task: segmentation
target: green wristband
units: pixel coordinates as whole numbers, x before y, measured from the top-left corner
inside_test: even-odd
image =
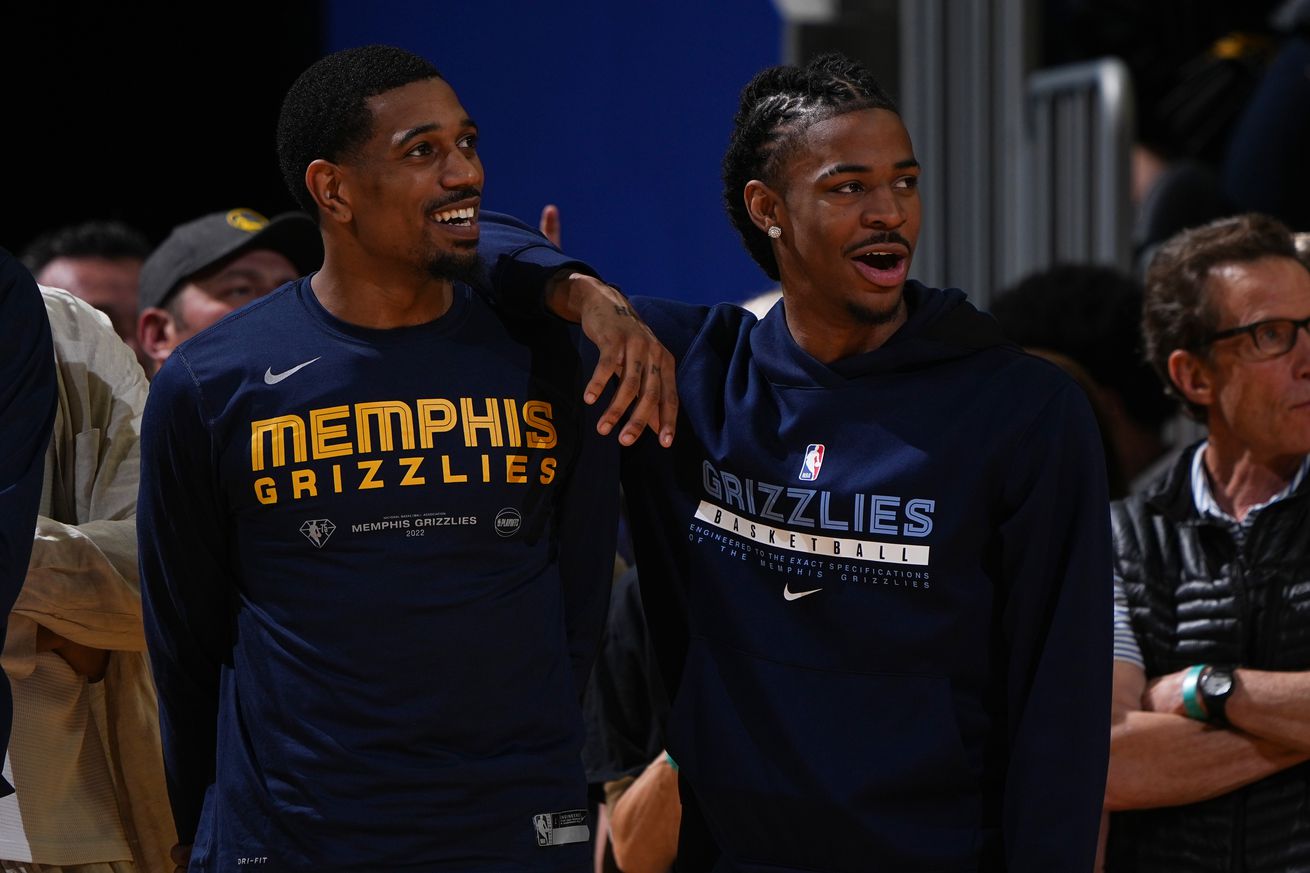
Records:
[[[1189,668],[1184,676],[1182,686],[1182,700],[1187,717],[1204,722],[1209,721],[1209,715],[1199,695],[1198,683],[1201,675],[1209,665],[1199,664]]]
[[[673,771],[677,772],[679,769],[678,765],[676,762],[666,750],[665,753],[665,760],[667,764]]]

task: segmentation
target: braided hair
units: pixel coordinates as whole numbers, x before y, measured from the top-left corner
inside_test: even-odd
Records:
[[[758,73],[742,91],[730,141],[722,166],[724,205],[749,254],[773,281],[780,278],[769,237],[754,224],[745,203],[744,188],[754,178],[773,186],[777,175],[801,145],[801,134],[818,122],[846,113],[868,109],[884,109],[900,114],[893,100],[863,66],[839,53],[827,53],[816,58],[804,67],[776,66]]]

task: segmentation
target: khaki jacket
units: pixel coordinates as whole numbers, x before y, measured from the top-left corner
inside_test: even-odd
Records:
[[[176,840],[164,779],[155,693],[146,656],[138,576],[135,510],[140,465],[139,432],[148,385],[131,351],[113,334],[104,315],[64,292],[43,288],[57,358],[59,405],[47,458],[40,514],[27,578],[9,619],[3,661],[4,671],[19,679],[34,670],[36,628],[39,624],[76,643],[111,652],[104,680],[89,687],[91,708],[113,777],[120,815],[137,869],[149,873],[174,869],[167,852]]]

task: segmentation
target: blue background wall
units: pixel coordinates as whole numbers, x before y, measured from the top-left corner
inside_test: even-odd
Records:
[[[780,62],[782,25],[770,0],[664,0],[660,2],[493,0],[477,3],[394,2],[370,3],[331,0],[325,5],[325,52],[375,42],[399,45],[434,61],[481,129],[480,148],[487,174],[484,205],[536,224],[542,205],[553,201],[562,211],[564,249],[592,263],[627,292],[706,302],[744,299],[768,288],[770,282],[745,253],[721,206],[719,170],[741,87],[760,69]]]

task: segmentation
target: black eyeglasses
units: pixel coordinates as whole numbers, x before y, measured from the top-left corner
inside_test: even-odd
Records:
[[[1310,317],[1298,320],[1288,319],[1274,319],[1261,321],[1213,333],[1201,345],[1206,346],[1220,340],[1244,334],[1249,335],[1255,350],[1263,357],[1270,358],[1285,354],[1293,348],[1296,342],[1298,331],[1304,329],[1310,331]]]

